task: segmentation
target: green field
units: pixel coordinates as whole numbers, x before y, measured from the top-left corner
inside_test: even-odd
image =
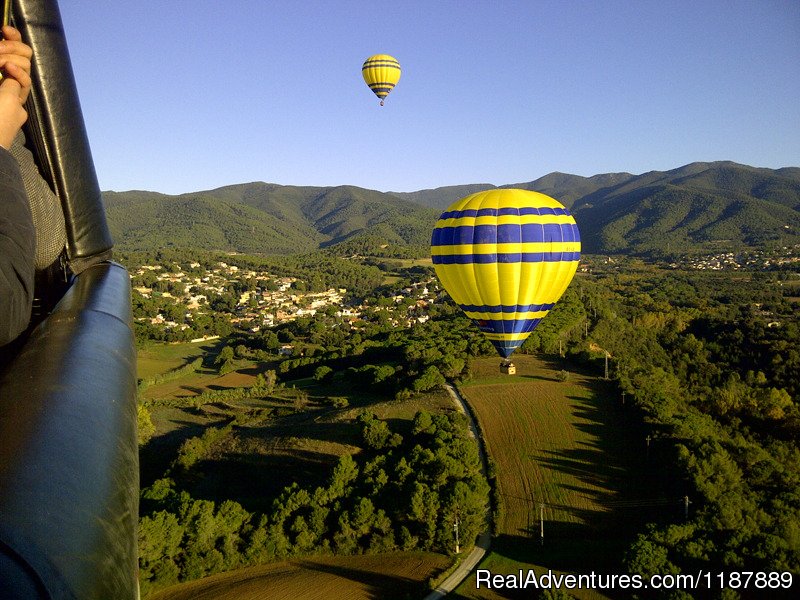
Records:
[[[401,264],[402,268],[408,268],[416,266],[432,266],[432,260],[429,256],[425,258],[405,259],[400,259],[397,261]]]
[[[592,569],[602,572],[623,572],[619,560],[632,535],[632,527],[650,516],[637,500],[643,495],[652,496],[652,492],[640,492],[638,485],[646,476],[645,444],[631,424],[633,420],[613,396],[609,384],[597,378],[573,372],[565,383],[555,376],[565,365],[544,362],[531,356],[516,356],[517,376],[499,375],[497,359],[480,359],[474,363],[475,380],[459,388],[478,418],[491,460],[495,463],[502,513],[490,552],[479,567],[505,574],[535,567],[538,574],[547,569],[568,573],[585,573]],[[532,597],[532,590],[520,593],[477,590],[474,575],[459,587],[456,598],[486,598]],[[569,592],[580,598],[603,598],[599,593]],[[544,502],[544,541],[540,540],[540,511]],[[673,508],[676,517],[680,514],[678,505]]]
[[[319,599],[342,600],[417,600],[427,593],[426,581],[450,566],[449,559],[439,554],[415,552],[343,557],[312,557],[258,566],[216,575],[200,580],[168,588],[152,596],[151,600],[313,600]]]
[[[207,353],[215,350],[219,340],[211,340],[206,342],[169,344],[165,343],[149,343],[137,351],[137,375],[139,379],[143,379],[168,372],[178,368]]]

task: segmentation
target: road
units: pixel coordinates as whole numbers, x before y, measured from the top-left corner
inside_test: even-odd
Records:
[[[487,530],[479,535],[474,547],[457,568],[434,590],[423,600],[438,600],[451,592],[465,580],[482,559],[489,549],[491,540],[491,531]],[[449,384],[444,385],[457,407],[467,418],[470,434],[477,442],[481,461],[481,469],[484,475],[488,479],[487,459],[482,441],[479,436],[477,426],[464,400],[453,386]]]

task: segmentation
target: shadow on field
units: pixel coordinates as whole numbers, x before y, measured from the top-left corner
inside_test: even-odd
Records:
[[[201,388],[187,385],[182,385],[178,388],[189,392],[193,394],[198,395],[204,392],[204,388]]]
[[[273,500],[287,486],[296,483],[302,488],[313,489],[313,484],[324,485],[338,457],[333,455],[314,451],[294,449],[290,451],[259,454],[228,453],[222,458],[201,460],[190,473],[183,477],[181,482],[194,498],[217,501],[232,500],[240,503],[246,510],[269,512]]]
[[[612,383],[595,379],[589,382],[591,397],[569,396],[575,428],[589,436],[575,446],[544,450],[531,456],[543,469],[555,472],[551,479],[558,480],[560,474],[568,475],[573,483],[560,483],[560,487],[586,499],[585,506],[550,503],[544,505],[544,545],[540,540],[540,507],[534,496],[528,500],[531,510],[529,526],[517,535],[500,535],[493,541],[492,550],[513,560],[570,572],[585,572],[589,569],[619,571],[626,550],[648,522],[677,523],[683,520],[682,484],[669,478],[669,466],[675,446],[668,439],[646,442],[646,431],[639,418],[618,400]]]
[[[272,362],[266,362],[260,361],[253,365],[253,366],[241,368],[236,370],[236,372],[246,375],[256,376],[260,374],[265,373],[269,370],[275,370],[278,364],[278,361]]]
[[[515,561],[546,566],[550,568],[575,572],[584,572],[589,564],[593,569],[614,568],[619,567],[619,559],[627,547],[627,540],[598,534],[587,535],[586,528],[579,524],[560,522],[549,523],[545,522],[544,543],[540,540],[538,526],[531,537],[521,536],[501,535],[492,540],[492,551]]]
[[[157,479],[163,477],[164,473],[176,456],[181,444],[189,438],[202,435],[207,427],[217,425],[217,423],[201,423],[181,420],[173,422],[179,427],[169,432],[153,438],[146,444],[139,448],[140,462],[140,482],[141,488],[149,486]]]
[[[555,382],[559,380],[554,377],[548,377],[536,375],[521,374],[519,375],[514,375],[513,377],[519,380],[540,381]]]
[[[302,411],[283,416],[262,427],[246,427],[237,429],[237,435],[244,440],[249,439],[260,440],[281,437],[293,437],[321,442],[329,442],[358,445],[361,440],[359,425],[351,422],[329,422],[316,420],[320,415],[318,411]]]
[[[194,498],[218,501],[229,499],[238,502],[247,510],[269,511],[274,498],[286,487],[296,483],[301,487],[309,489],[326,485],[332,471],[339,458],[339,448],[346,449],[361,442],[360,430],[357,424],[320,421],[321,410],[307,410],[286,415],[258,426],[236,426],[227,441],[216,448],[212,455],[194,465],[190,472],[181,477],[181,483]],[[329,444],[342,444],[338,448]]]
[[[293,563],[308,571],[314,571],[328,574],[361,584],[367,588],[364,596],[358,596],[372,600],[379,600],[392,599],[403,600],[407,598],[417,600],[423,593],[419,582],[406,577],[344,567],[339,565],[323,564],[312,561],[296,560]],[[327,597],[335,598],[331,595]]]

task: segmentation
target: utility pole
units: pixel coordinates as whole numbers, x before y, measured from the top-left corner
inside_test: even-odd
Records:
[[[459,524],[458,516],[456,515],[454,524],[455,540],[455,553],[458,554],[460,553],[459,532],[458,528]]]
[[[688,495],[684,495],[684,514],[685,520],[689,521],[688,520],[689,499]]]
[[[650,444],[651,440],[652,439],[650,434],[649,433],[646,437],[646,459],[650,460],[649,459]]]
[[[625,393],[623,390],[622,395],[622,406],[626,405],[625,404]]]
[[[563,357],[562,341],[560,337],[559,338],[559,356],[562,357]]]
[[[605,350],[605,358],[604,375],[604,379],[607,380],[609,379],[609,375],[608,364],[609,353]]]
[[[544,541],[544,521],[543,516],[544,502],[540,503],[540,545],[543,545]]]

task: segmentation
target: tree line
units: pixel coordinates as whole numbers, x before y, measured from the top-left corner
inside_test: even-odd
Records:
[[[450,553],[454,551],[454,523],[458,521],[461,540],[473,540],[483,526],[487,508],[488,485],[481,473],[477,447],[467,435],[463,416],[456,413],[447,415],[417,412],[409,429],[401,433],[371,413],[363,412],[358,419],[364,450],[361,454],[341,456],[325,485],[306,489],[295,483],[285,488],[266,513],[250,512],[231,499],[220,502],[193,498],[188,492],[178,490],[173,479],[166,476],[143,490],[139,533],[140,579],[143,595],[179,581],[186,581],[230,569],[311,553],[352,554],[421,549]],[[230,423],[220,428],[209,428],[202,436],[185,441],[172,467],[175,473],[188,471],[219,442],[234,431],[237,425]]]
[[[800,407],[797,398],[800,357],[796,341],[800,338],[796,308],[788,303],[777,286],[765,286],[758,277],[714,276],[718,285],[712,287],[702,274],[670,276],[660,272],[636,277],[618,275],[592,283],[584,281],[584,305],[591,322],[589,339],[611,355],[612,374],[656,442],[671,449],[663,468],[673,472],[691,499],[690,517],[683,523],[654,523],[638,536],[625,558],[629,571],[645,574],[711,570],[800,571]],[[590,360],[592,355],[585,340],[570,347],[575,356]],[[672,591],[668,597],[689,597],[682,592]]]

